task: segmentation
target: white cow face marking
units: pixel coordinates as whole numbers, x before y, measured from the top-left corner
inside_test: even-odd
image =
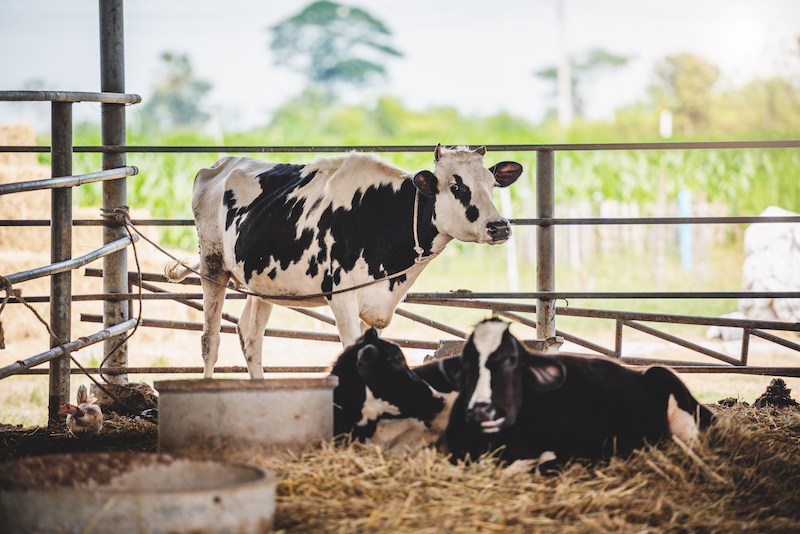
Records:
[[[473,333],[472,341],[479,355],[478,378],[474,392],[468,404],[468,409],[473,409],[476,404],[492,404],[491,372],[487,366],[487,362],[490,356],[499,348],[504,334],[508,328],[508,323],[496,321],[480,323]]]
[[[522,173],[522,166],[512,162],[504,162],[490,169],[484,167],[483,157],[485,149],[472,151],[465,147],[450,149],[438,146],[435,153],[435,168],[433,174],[425,170],[416,176],[414,181],[420,191],[436,198],[434,223],[440,232],[461,241],[494,244],[504,243],[509,237],[511,232],[508,221],[502,217],[493,203],[492,192],[495,185],[508,186]]]
[[[674,395],[670,395],[668,402],[667,416],[670,432],[685,443],[689,443],[697,437],[699,431],[693,415],[685,411],[679,407]]]
[[[362,419],[356,424],[359,426],[364,426],[371,420],[377,420],[382,414],[400,415],[400,409],[396,406],[381,399],[375,397],[369,387],[365,386],[366,392],[366,399],[362,408]]]

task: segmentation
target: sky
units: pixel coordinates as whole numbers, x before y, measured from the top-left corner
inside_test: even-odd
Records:
[[[486,116],[503,112],[538,122],[555,103],[550,85],[534,76],[534,72],[556,64],[560,55],[556,0],[341,0],[343,4],[360,7],[387,25],[393,35],[392,43],[404,57],[387,61],[388,79],[368,91],[348,95],[354,101],[389,93],[415,111],[449,105],[470,116]],[[625,67],[596,76],[583,87],[588,118],[612,120],[615,109],[645,99],[655,63],[669,55],[691,51],[721,68],[720,87],[735,87],[755,78],[800,74],[800,0],[564,0],[566,50],[575,56],[597,47],[631,59]],[[271,26],[301,11],[310,1],[286,0],[129,0],[124,4],[126,92],[149,97],[161,71],[160,56],[165,51],[189,55],[196,76],[214,85],[205,103],[220,115],[224,132],[265,124],[279,105],[302,89],[305,79],[283,67],[276,67],[269,47]],[[45,90],[100,91],[98,1],[81,0],[0,0],[0,90],[21,90],[38,80]],[[46,103],[20,104],[0,103],[0,123],[27,120],[46,132],[49,128],[49,107]],[[100,104],[76,104],[74,118],[99,122]]]

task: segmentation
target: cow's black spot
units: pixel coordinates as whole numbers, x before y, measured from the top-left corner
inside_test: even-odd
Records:
[[[271,279],[275,279],[277,273],[275,268],[273,268],[268,274],[269,278]]]
[[[469,222],[475,222],[479,216],[479,211],[477,207],[471,204],[471,191],[467,185],[463,183],[463,179],[458,175],[453,175],[456,183],[449,189],[454,196],[466,209],[466,216]]]
[[[472,205],[471,205],[467,208],[466,212],[466,216],[467,218],[470,222],[474,222],[478,219],[479,215],[479,210],[476,206]]]
[[[403,275],[390,279],[389,284],[389,290],[392,291],[394,290],[394,285],[396,284],[400,285],[404,283],[407,277],[404,273]]]
[[[415,257],[412,223],[416,190],[410,179],[406,180],[396,192],[390,184],[380,184],[356,191],[348,206],[333,207],[323,199],[316,198],[310,208],[321,211],[317,228],[304,228],[297,239],[297,226],[310,199],[301,197],[286,199],[291,193],[309,183],[316,173],[301,177],[304,167],[299,165],[278,165],[257,176],[262,192],[249,206],[235,207],[235,191],[225,195],[224,204],[228,210],[226,221],[238,221],[238,235],[234,249],[236,262],[244,262],[245,283],[249,282],[254,273],[262,273],[267,269],[286,270],[291,265],[300,261],[312,243],[316,242],[320,250],[308,262],[306,274],[313,277],[323,273],[320,290],[328,293],[341,283],[344,274],[353,270],[359,258],[364,257],[370,277],[379,279],[401,271],[413,265]],[[430,253],[433,240],[438,233],[433,223],[435,198],[420,196],[419,209],[419,243],[426,253]],[[391,287],[406,280],[405,275],[392,280]],[[333,243],[329,248],[325,240]]]

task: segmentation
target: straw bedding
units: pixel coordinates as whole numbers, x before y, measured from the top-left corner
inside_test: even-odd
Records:
[[[301,455],[281,460],[254,456],[250,461],[273,470],[278,474],[275,529],[284,532],[514,532],[571,533],[634,532],[641,533],[728,532],[796,532],[800,531],[800,413],[797,408],[753,408],[742,403],[714,407],[720,419],[691,448],[671,440],[622,458],[588,464],[573,462],[556,475],[537,477],[499,465],[494,457],[486,457],[465,465],[451,466],[445,455],[433,448],[396,456],[372,446],[319,443],[311,446]],[[147,421],[109,413],[101,434],[79,439],[41,429],[0,428],[0,460],[47,453],[125,450],[156,451],[158,426]]]

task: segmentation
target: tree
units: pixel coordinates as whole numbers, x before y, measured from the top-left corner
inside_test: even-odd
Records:
[[[208,119],[208,114],[202,111],[200,104],[212,87],[209,82],[197,79],[194,74],[188,56],[165,52],[160,56],[166,71],[155,85],[154,94],[145,104],[142,108],[142,119],[144,124],[172,128],[190,127],[200,125]]]
[[[584,107],[585,101],[580,89],[582,84],[601,71],[622,67],[628,62],[630,58],[613,54],[601,49],[593,49],[578,58],[571,58],[570,64],[573,112],[577,116],[583,116],[585,111]],[[551,66],[533,73],[538,77],[557,84],[558,70],[556,66]]]
[[[648,90],[655,104],[663,109],[667,109],[672,112],[675,129],[687,133],[705,129],[710,125],[711,108],[715,97],[713,86],[719,78],[720,72],[718,68],[704,59],[689,53],[685,53],[667,57],[656,65],[653,82]]]
[[[355,86],[363,86],[376,76],[387,76],[382,61],[389,56],[398,57],[403,55],[389,44],[391,33],[384,24],[363,10],[323,0],[311,4],[298,14],[270,28],[273,35],[271,46],[276,55],[275,65],[287,67],[305,76],[313,84],[332,86],[338,84],[349,84]]]

